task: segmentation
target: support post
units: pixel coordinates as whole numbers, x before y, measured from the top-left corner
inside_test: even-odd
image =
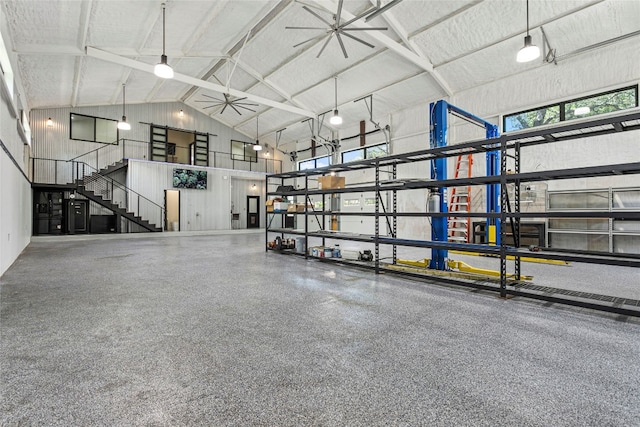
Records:
[[[500,212],[500,184],[488,184],[486,187],[486,205],[487,213],[495,213]],[[487,218],[486,227],[486,241],[490,244],[497,245],[501,244],[500,235],[501,220],[498,218]],[[497,149],[486,153],[486,176],[496,176],[500,175],[500,153]],[[485,126],[487,139],[491,139],[499,137],[499,131],[497,126],[486,122]]]
[[[443,147],[447,146],[448,112],[448,102],[442,100],[430,104],[430,148]],[[448,225],[446,216],[439,216],[437,217],[431,217],[432,231],[431,241],[447,241],[448,237]],[[447,180],[447,159],[440,157],[431,161],[431,179],[438,181]],[[439,270],[445,270],[447,267],[446,262],[448,255],[448,251],[444,249],[432,249],[432,256],[430,261],[429,268]],[[436,190],[439,197],[439,212],[445,213],[448,212],[447,197],[447,187],[441,187]]]

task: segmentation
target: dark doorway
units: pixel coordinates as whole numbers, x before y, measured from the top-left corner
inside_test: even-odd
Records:
[[[63,231],[63,191],[34,191],[34,224],[33,231],[34,235],[51,234],[61,234]]]
[[[247,228],[260,228],[260,216],[259,212],[260,198],[259,196],[247,196]]]
[[[88,233],[88,200],[77,200],[71,199],[69,201],[67,213],[67,229],[70,234],[79,233]]]

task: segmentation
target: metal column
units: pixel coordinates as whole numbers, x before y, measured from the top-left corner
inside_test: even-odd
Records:
[[[448,102],[442,100],[430,104],[430,148],[443,147],[447,146],[448,112]],[[448,239],[448,225],[446,216],[439,216],[437,217],[431,217],[431,240],[436,241],[442,241],[446,242]],[[447,179],[447,158],[442,157],[431,161],[431,171],[430,175],[431,179],[438,181]],[[448,254],[447,250],[433,248],[429,268],[439,270],[444,270],[447,268],[446,261]],[[436,190],[439,197],[439,212],[445,213],[448,212],[447,197],[447,187],[441,187]]]

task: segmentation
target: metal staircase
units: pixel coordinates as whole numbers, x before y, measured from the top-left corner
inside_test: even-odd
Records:
[[[457,215],[448,217],[448,241],[469,243],[471,234],[470,225],[470,218],[465,215],[471,211],[471,186],[465,186],[461,187],[452,187],[450,191],[449,212]],[[454,179],[466,177],[471,177],[472,165],[472,154],[467,155],[460,155],[456,158]]]
[[[75,178],[73,185],[77,192],[92,201],[112,211],[117,215],[130,221],[145,230],[153,232],[162,232],[163,228],[159,227],[128,209],[128,200],[130,195],[134,195],[137,200],[139,212],[143,203],[152,210],[159,209],[161,219],[163,208],[145,197],[135,192],[124,185],[116,181],[107,175],[127,167],[127,160],[124,159],[98,171],[83,162],[73,161],[74,176]]]

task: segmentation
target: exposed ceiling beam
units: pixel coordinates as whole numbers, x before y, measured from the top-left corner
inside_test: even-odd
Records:
[[[77,47],[80,49],[87,44],[86,42],[90,19],[91,9],[92,11],[93,1],[89,0],[81,4],[81,16],[77,41]],[[84,56],[83,55],[76,57],[74,67],[73,87],[70,102],[70,106],[76,106],[79,92],[81,70],[84,64]]]
[[[281,96],[294,105],[301,108],[305,109],[310,110],[310,108],[298,101],[294,100],[292,96],[283,89],[273,82],[266,78],[262,76],[254,69],[242,61],[237,60],[233,62],[236,62],[240,68],[257,80]]]
[[[216,84],[193,77],[179,73],[174,73],[174,80],[187,84],[220,93],[228,93],[233,96],[240,97],[245,97],[250,100],[261,104],[306,117],[314,117],[317,115],[313,112],[258,96],[233,89],[228,89],[221,85]],[[154,69],[154,65],[148,64],[128,58],[123,57],[89,46],[86,49],[87,56],[113,63],[152,74]]]
[[[265,16],[249,29],[245,31],[239,31],[237,39],[231,48],[226,53],[225,58],[230,58],[240,51],[245,42],[246,33],[250,35],[247,41],[251,41],[255,37],[274,19],[291,6],[293,0],[280,0],[278,4],[271,9]],[[224,61],[219,60],[214,64],[212,64],[209,70],[203,73],[202,78],[204,80],[208,80],[223,65]],[[197,91],[195,86],[188,89],[180,98],[181,102],[185,102]]]
[[[388,23],[388,24],[392,29],[403,41],[408,48],[421,58],[430,62],[429,58],[424,53],[414,41],[410,39],[408,34],[404,27],[395,17],[391,12],[388,11],[380,16]],[[432,76],[445,92],[449,96],[453,96],[453,91],[449,85],[437,70],[432,70]]]
[[[427,59],[418,55],[409,49],[396,42],[381,31],[371,31],[366,34],[400,56],[421,68],[432,75],[434,79],[441,87],[446,92],[450,94],[451,90],[438,73],[434,73],[434,65]],[[313,0],[317,3],[322,6],[331,13],[330,11],[337,8],[337,2],[329,0]],[[364,20],[353,21],[352,25],[357,28],[371,28],[372,26],[364,22]],[[342,15],[347,21],[356,17],[343,7],[342,10]]]

